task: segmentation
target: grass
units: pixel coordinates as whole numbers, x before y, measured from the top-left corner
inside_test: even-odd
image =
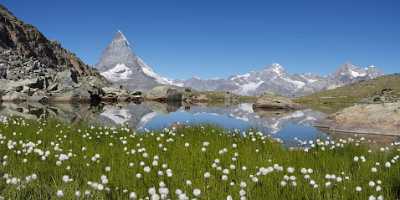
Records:
[[[393,74],[380,77],[370,80],[356,83],[334,89],[315,93],[311,95],[295,99],[296,102],[309,106],[311,108],[331,113],[352,105],[361,101],[362,99],[370,97],[380,93],[383,89],[387,89],[389,88],[393,90],[393,95],[400,98],[400,74]]]
[[[136,133],[124,128],[112,128],[88,126],[84,124],[72,126],[52,120],[46,121],[29,121],[14,117],[0,124],[0,153],[1,157],[0,172],[3,178],[0,179],[0,195],[6,199],[128,199],[136,194],[138,199],[146,199],[154,186],[158,193],[161,185],[163,195],[168,188],[168,199],[178,199],[176,192],[179,188],[189,199],[228,199],[229,194],[233,199],[239,199],[241,194],[248,199],[364,199],[368,199],[372,195],[377,198],[380,194],[386,199],[398,199],[400,190],[400,168],[398,162],[399,146],[370,150],[359,138],[336,141],[316,142],[314,146],[296,150],[283,147],[280,143],[258,133],[249,131],[245,134],[229,133],[217,127],[205,126],[186,127],[155,132]],[[392,162],[390,167],[385,167],[385,162]],[[199,196],[194,196],[193,191],[200,191]],[[80,198],[75,197],[76,191],[80,191]],[[205,178],[206,171],[210,174],[210,178]],[[353,161],[356,156],[360,158],[358,162]],[[374,167],[378,170],[374,173],[370,171]],[[358,185],[363,191],[356,192]],[[146,165],[151,170],[145,173]],[[374,186],[369,186],[369,181],[373,181]],[[313,173],[308,173],[306,169],[312,169]],[[361,155],[365,157],[365,161],[361,161]]]

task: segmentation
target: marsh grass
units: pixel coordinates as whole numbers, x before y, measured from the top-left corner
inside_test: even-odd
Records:
[[[400,182],[400,168],[398,162],[398,146],[393,145],[386,148],[369,150],[367,144],[363,144],[362,139],[348,139],[339,141],[317,142],[305,149],[291,150],[272,139],[255,132],[240,133],[228,132],[219,128],[206,125],[150,132],[136,133],[126,128],[110,128],[85,125],[71,126],[52,120],[46,121],[29,121],[17,118],[13,118],[0,125],[0,148],[1,164],[0,195],[6,199],[128,199],[130,194],[135,193],[138,199],[150,198],[149,189],[154,187],[158,190],[162,181],[168,189],[168,199],[179,199],[175,191],[179,188],[189,199],[227,199],[228,195],[235,199],[245,198],[252,199],[368,199],[373,194],[375,198],[381,195],[386,199],[395,199],[399,198]],[[107,183],[101,184],[105,188],[96,189],[89,185],[87,181],[101,183],[101,175],[107,176]],[[341,182],[326,179],[327,174],[342,178]],[[38,149],[51,152],[45,159],[40,156]],[[56,164],[61,154],[70,155],[68,159]],[[37,175],[37,179],[27,182],[25,178],[33,174]],[[354,162],[354,156],[365,157],[365,161]],[[63,181],[63,175],[67,175],[73,180],[67,183]],[[199,189],[202,193],[196,197],[192,194],[194,189]],[[229,169],[226,180],[221,180],[225,169]],[[302,173],[302,168],[313,169],[312,173]],[[259,171],[274,169],[264,175]],[[145,165],[151,168],[150,172],[144,172]],[[373,188],[368,185],[370,181],[377,183]],[[312,179],[316,182],[317,188],[309,183]],[[76,190],[81,192],[80,198],[75,197]],[[100,157],[95,161],[91,160],[97,153]],[[356,192],[357,185],[362,188],[362,192]],[[391,167],[385,167],[385,162],[391,162]],[[373,167],[378,168],[376,173],[370,172]],[[203,177],[206,172],[211,173],[209,178]],[[13,184],[11,178],[21,179]],[[168,169],[172,172],[172,176],[167,176]],[[327,181],[331,182],[331,186],[325,187]],[[63,195],[57,196],[57,191],[62,191]],[[383,189],[377,192],[377,185]],[[158,161],[158,165],[153,165],[154,160]],[[191,185],[187,185],[187,180],[191,180]],[[286,182],[287,186],[282,186],[282,181]],[[137,173],[143,176],[137,179]],[[293,172],[287,168],[295,168]],[[152,199],[158,199],[153,194]],[[91,194],[85,195],[85,191]],[[157,173],[163,172],[162,176]],[[110,171],[105,170],[110,167]],[[304,178],[308,175],[309,179]]]

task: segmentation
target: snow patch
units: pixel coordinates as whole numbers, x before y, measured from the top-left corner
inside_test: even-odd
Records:
[[[116,65],[114,65],[116,66],[100,74],[110,81],[115,81],[126,80],[130,78],[130,74],[131,76],[133,74],[132,70],[122,63]]]
[[[157,116],[158,116],[158,113],[156,112],[152,112],[150,113],[149,113],[145,115],[141,118],[139,123],[138,124],[137,129],[143,129],[146,125],[147,124],[153,119]]]
[[[245,73],[247,74],[237,75],[231,78],[231,80],[234,80],[242,78],[246,78],[250,77],[250,73]]]
[[[251,82],[244,84],[240,86],[241,88],[239,89],[241,94],[248,94],[248,92],[256,90],[260,85],[264,83],[264,81],[260,81],[258,82]]]
[[[177,83],[173,81],[161,76],[153,71],[153,69],[149,66],[139,57],[137,57],[137,60],[139,64],[140,65],[142,70],[146,75],[151,77],[155,79],[157,82],[161,84],[174,85],[182,87],[184,85],[180,83]]]
[[[282,79],[294,85],[299,89],[304,87],[306,84],[303,82],[295,80],[289,79],[291,78],[286,78],[282,77]]]
[[[361,73],[353,70],[349,70],[352,77],[356,78],[357,77],[362,77],[366,75],[366,73]]]
[[[105,107],[105,111],[100,114],[100,115],[108,118],[114,122],[116,124],[123,124],[127,122],[128,120],[132,118],[132,116],[127,109],[116,109],[112,107]]]

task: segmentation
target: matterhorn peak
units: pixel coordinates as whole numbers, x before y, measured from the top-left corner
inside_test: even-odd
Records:
[[[170,85],[174,85],[174,82],[166,78],[159,75],[138,56],[134,53],[130,47],[128,40],[122,32],[123,31],[118,30],[115,35],[111,42],[104,51],[99,62],[96,67],[106,79],[116,84],[125,86],[129,89],[134,90],[148,90],[158,85],[163,84]]]
[[[125,36],[121,30],[118,30],[115,35],[112,41],[112,44],[117,45],[130,46],[130,44],[128,40]]]

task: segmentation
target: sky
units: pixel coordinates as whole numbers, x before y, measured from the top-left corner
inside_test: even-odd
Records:
[[[112,1],[78,0],[59,1],[51,0],[2,0],[1,4],[5,6],[18,17],[28,23],[35,25],[48,38],[60,41],[63,46],[75,53],[87,63],[93,65],[97,63],[102,52],[112,39],[117,30],[121,30],[129,40],[135,52],[158,73],[169,78],[185,79],[195,76],[203,78],[227,77],[233,74],[241,74],[253,70],[259,70],[273,63],[281,63],[289,73],[300,73],[309,72],[325,75],[334,71],[342,64],[348,62],[361,66],[376,65],[386,73],[400,72],[400,1],[396,0],[285,0],[275,1],[203,0],[199,1],[189,0],[158,0],[116,0]]]

